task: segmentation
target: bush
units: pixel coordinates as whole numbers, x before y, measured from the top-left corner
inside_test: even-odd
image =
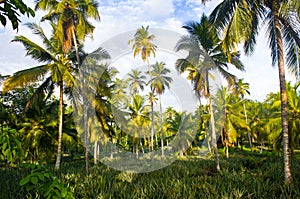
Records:
[[[74,197],[72,193],[63,183],[60,183],[58,179],[54,176],[42,165],[36,164],[38,165],[27,165],[31,170],[30,174],[29,174],[20,181],[20,186],[24,186],[27,192],[27,195],[32,196],[34,196],[34,198],[60,198],[73,199]]]

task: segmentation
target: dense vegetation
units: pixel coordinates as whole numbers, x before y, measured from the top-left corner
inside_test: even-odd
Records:
[[[49,37],[40,25],[33,23],[26,24],[34,34],[40,37],[42,42],[38,44],[24,36],[16,36],[13,41],[21,43],[29,56],[41,64],[8,76],[1,76],[2,87],[0,106],[0,183],[1,187],[0,198],[191,198],[300,198],[300,160],[299,156],[300,140],[300,103],[299,82],[294,85],[285,82],[284,71],[284,57],[288,67],[297,75],[299,60],[300,37],[295,30],[296,26],[291,19],[299,20],[299,4],[295,1],[253,1],[238,1],[230,7],[228,1],[223,1],[212,13],[210,17],[203,15],[200,20],[186,23],[183,27],[188,33],[181,37],[175,46],[175,51],[188,51],[187,56],[177,60],[172,67],[187,77],[198,100],[197,109],[192,112],[177,110],[173,107],[162,107],[162,97],[166,91],[172,87],[174,80],[164,60],[157,60],[151,64],[149,58],[155,55],[158,47],[155,43],[155,35],[151,34],[148,26],[139,28],[127,43],[132,47],[134,59],[140,57],[147,65],[147,69],[134,68],[122,79],[117,78],[119,71],[109,64],[110,53],[100,47],[92,55],[83,51],[85,36],[93,34],[94,26],[89,22],[89,18],[100,19],[96,1],[54,1],[38,0],[36,8],[49,12],[41,20],[50,22],[53,32]],[[280,92],[269,94],[264,102],[248,100],[250,84],[228,72],[229,66],[244,71],[246,66],[240,61],[240,52],[236,50],[238,44],[244,42],[244,49],[248,54],[253,51],[259,24],[258,17],[268,21],[273,64],[278,64],[280,76]],[[114,164],[125,165],[125,160],[137,170],[129,169],[137,173],[118,171],[105,165]],[[142,170],[174,157],[180,158],[168,166],[159,170]],[[216,72],[226,80],[226,86],[220,85],[215,93],[211,87]],[[248,20],[250,25],[241,27],[240,19]],[[137,161],[142,161],[143,167],[138,168]],[[287,53],[283,56],[283,47]],[[221,38],[221,32],[225,37]]]
[[[71,162],[63,162],[59,171],[53,170],[54,165],[48,165],[47,167],[50,172],[57,176],[59,181],[67,185],[74,195],[75,198],[179,198],[300,198],[299,180],[291,187],[283,185],[283,170],[282,158],[275,153],[256,153],[242,152],[235,150],[232,157],[228,159],[224,157],[220,159],[221,166],[221,172],[217,173],[215,167],[215,163],[209,159],[192,156],[178,160],[168,167],[149,173],[144,173],[138,174],[118,171],[101,164],[92,167],[89,175],[85,174],[84,160],[74,160]],[[24,198],[30,196],[24,187],[20,187],[19,182],[30,170],[22,168],[2,168],[0,172],[2,190],[8,190],[0,193],[0,198]],[[293,174],[295,179],[300,178],[300,162],[299,157],[292,158],[293,164]],[[30,191],[31,196],[35,196],[33,191]]]

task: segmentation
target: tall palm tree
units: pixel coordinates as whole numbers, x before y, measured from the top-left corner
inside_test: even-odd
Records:
[[[260,31],[260,22],[266,25],[269,44],[271,51],[272,64],[273,66],[277,65],[279,72],[279,76],[281,100],[282,131],[283,137],[284,168],[285,178],[285,182],[288,184],[292,183],[292,178],[290,158],[288,123],[288,112],[286,88],[284,47],[286,47],[286,65],[293,71],[298,71],[297,67],[297,60],[298,50],[300,46],[299,39],[295,23],[299,20],[299,1],[295,0],[288,1],[286,0],[269,0],[261,1],[257,0],[253,1],[235,0],[224,0],[217,6],[211,14],[210,20],[225,37],[227,44],[227,48],[242,42],[244,43],[244,52],[249,55],[254,51],[257,36]]]
[[[163,62],[157,62],[153,65],[152,66],[153,68],[151,72],[152,76],[153,76],[151,80],[150,78],[150,82],[151,90],[158,94],[160,110],[160,118],[161,122],[160,126],[161,138],[161,144],[162,156],[164,156],[164,150],[163,145],[164,147],[163,139],[164,141],[163,134],[163,122],[162,109],[161,96],[164,92],[166,88],[170,89],[170,83],[172,82],[172,78],[166,75],[171,72],[170,71],[170,70],[165,67],[165,63]]]
[[[245,95],[250,94],[249,87],[249,83],[247,83],[243,82],[243,79],[239,79],[235,84],[235,88],[234,89],[236,90],[234,90],[236,94],[240,95],[242,102],[243,100],[243,105],[245,120],[248,125],[248,119],[246,110]],[[248,135],[248,139],[251,151],[252,151],[252,144],[250,132],[248,130],[247,135]]]
[[[155,54],[157,47],[154,43],[151,42],[156,38],[153,34],[149,35],[149,26],[146,27],[146,29],[143,25],[141,28],[137,29],[133,39],[129,40],[128,43],[129,44],[133,43],[132,48],[134,52],[134,57],[135,57],[139,54],[141,54],[141,59],[142,57],[143,62],[147,62],[148,68],[148,72],[150,75],[150,79],[152,79],[150,68],[149,58],[152,54],[155,58]],[[153,118],[154,120],[153,104],[153,100],[150,100],[152,113],[151,119],[152,117],[151,126],[151,149],[153,153],[153,145],[154,127],[154,123]]]
[[[44,47],[39,45],[35,43],[29,39],[23,36],[16,36],[13,41],[22,43],[27,51],[27,55],[40,62],[46,63],[44,64],[20,71],[15,73],[4,82],[3,92],[17,87],[22,87],[34,82],[44,80],[44,81],[37,90],[38,93],[49,88],[52,89],[54,84],[59,85],[59,115],[58,134],[57,163],[60,163],[61,155],[61,142],[62,138],[63,116],[63,94],[64,82],[69,85],[73,83],[74,79],[72,73],[72,65],[70,60],[67,55],[62,52],[61,48],[61,44],[59,41],[52,37],[49,40],[44,33],[41,27],[34,23],[30,23],[26,25],[33,31],[33,33],[39,36],[43,42]],[[56,31],[56,25],[52,23],[53,30]],[[56,164],[56,168],[58,168],[60,164]]]
[[[148,71],[150,74],[150,67],[149,58],[151,55],[151,54],[155,57],[157,46],[153,43],[152,42],[155,38],[155,36],[153,34],[149,35],[149,26],[146,27],[146,29],[143,25],[141,28],[137,29],[133,39],[129,40],[128,43],[129,44],[133,43],[132,45],[132,49],[134,52],[134,57],[135,57],[139,54],[141,54],[141,57],[143,62],[147,62],[148,67]]]
[[[203,15],[200,20],[200,22],[190,22],[183,26],[188,32],[190,34],[182,37],[176,45],[175,49],[176,51],[183,50],[188,50],[188,56],[183,59],[178,59],[176,63],[176,69],[180,72],[188,72],[188,79],[190,79],[192,83],[197,96],[199,98],[204,95],[209,101],[209,107],[211,126],[211,138],[216,160],[216,164],[217,170],[220,170],[215,129],[215,121],[214,117],[212,97],[210,89],[209,78],[211,71],[218,71],[227,81],[230,86],[233,85],[236,78],[235,76],[226,71],[229,61],[238,69],[243,70],[244,66],[239,59],[237,52],[230,52],[230,60],[227,52],[224,52],[221,45],[222,42],[219,38],[216,30],[210,25],[207,17]]]
[[[92,35],[95,27],[88,21],[88,18],[92,18],[98,21],[100,20],[100,16],[98,10],[98,3],[93,0],[61,0],[63,1],[55,0],[51,1],[45,0],[35,0],[36,5],[35,10],[39,10],[48,11],[48,12],[41,20],[49,20],[57,23],[58,28],[55,32],[55,36],[60,40],[62,44],[62,48],[64,53],[69,53],[74,44],[76,49],[78,42],[82,43],[87,35]]]
[[[237,139],[238,135],[238,129],[250,131],[249,127],[243,119],[243,115],[241,109],[241,101],[235,97],[234,93],[229,93],[229,89],[226,87],[222,87],[218,89],[214,97],[214,102],[215,110],[217,111],[218,119],[217,127],[221,128],[220,129],[223,144],[225,144],[226,156],[228,159],[229,155],[229,147],[235,143]]]
[[[142,74],[142,72],[140,70],[136,69],[132,69],[130,73],[128,73],[128,77],[129,76],[127,80],[129,84],[129,86],[134,96],[135,95],[139,92],[139,90],[143,90],[146,83],[144,80],[146,79],[146,76]]]
[[[49,12],[41,20],[49,20],[57,23],[57,28],[55,32],[55,36],[59,39],[62,44],[62,49],[64,53],[69,53],[74,44],[76,55],[78,69],[81,62],[79,55],[77,42],[83,42],[87,35],[92,35],[94,27],[88,20],[88,18],[92,18],[99,21],[100,17],[98,10],[98,3],[93,0],[65,0],[59,1],[37,0],[35,1],[36,5],[35,10],[44,10]],[[83,111],[83,122],[84,126],[85,138],[86,171],[89,172],[89,161],[88,157],[89,153],[87,144],[88,140],[88,122],[87,115],[86,111]],[[58,157],[55,168],[59,169],[60,162]],[[83,80],[83,75],[80,69],[79,72],[79,79]],[[82,93],[84,93],[84,88],[82,82],[81,89]],[[83,104],[86,104],[84,96],[83,97]]]
[[[152,91],[148,93],[146,97],[148,101],[149,103],[150,101],[151,111],[151,145],[152,157],[154,154],[154,103],[156,103],[157,99],[157,98],[154,92],[153,93]],[[156,144],[157,142],[157,137],[155,137],[156,139]]]

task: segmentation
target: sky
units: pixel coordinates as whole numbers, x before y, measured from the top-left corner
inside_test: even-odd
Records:
[[[101,45],[105,45],[112,50],[112,43],[116,45],[116,39],[129,33],[133,33],[142,26],[150,26],[150,33],[156,31],[163,30],[162,37],[157,36],[158,41],[157,45],[165,45],[165,47],[160,48],[162,52],[156,58],[151,60],[151,62],[160,59],[160,61],[166,61],[168,68],[175,70],[170,57],[176,58],[183,55],[172,52],[174,45],[174,38],[186,34],[185,30],[181,28],[187,21],[198,21],[203,13],[209,14],[212,10],[221,0],[213,0],[205,5],[201,5],[200,0],[103,0],[99,2],[99,10],[101,18],[101,22],[91,21],[96,28],[93,35],[93,39],[87,38],[85,42],[85,51],[92,52]],[[246,67],[246,72],[242,72],[230,69],[231,72],[239,78],[244,78],[244,82],[250,83],[250,91],[251,95],[246,97],[255,100],[263,101],[268,93],[279,91],[278,70],[271,66],[270,49],[269,51],[265,33],[259,35],[255,53],[250,57],[246,57],[242,55],[241,59]],[[5,28],[0,26],[0,75],[10,75],[17,71],[37,65],[30,57],[26,57],[24,49],[21,44],[10,41],[17,35],[23,35],[37,42],[38,40],[25,25],[20,25],[18,32],[14,31],[9,24]],[[128,45],[122,54],[122,59],[118,59],[117,54],[113,63],[118,65],[120,70],[124,70],[123,74],[134,66],[126,65],[124,61],[128,56],[130,49]],[[35,22],[40,24],[46,31],[50,29],[46,22],[38,22],[43,14],[42,12],[37,12],[35,18],[31,18],[21,17],[22,22]],[[27,5],[34,7],[34,0],[24,0]],[[291,75],[287,74],[287,82],[294,79]],[[137,62],[137,67],[143,66],[141,60]],[[168,31],[175,37],[168,37]],[[127,37],[124,37],[125,43],[127,43]],[[166,51],[171,56],[165,56]],[[124,45],[119,43],[118,47]]]

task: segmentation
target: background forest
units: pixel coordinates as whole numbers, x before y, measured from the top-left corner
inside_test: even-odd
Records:
[[[300,198],[300,192],[300,93],[298,80],[300,63],[299,1],[271,1],[223,0],[207,17],[204,13],[199,20],[187,21],[182,27],[186,33],[174,45],[174,52],[186,51],[186,56],[177,59],[172,68],[188,81],[196,101],[194,111],[180,110],[174,106],[164,107],[166,94],[177,81],[165,60],[157,60],[156,55],[160,46],[155,42],[158,35],[152,34],[150,26],[140,26],[127,42],[132,51],[134,59],[141,59],[144,64],[143,68],[134,66],[123,78],[119,78],[120,71],[110,64],[111,52],[101,47],[92,53],[84,52],[85,37],[92,36],[95,29],[91,21],[100,21],[98,2],[91,0],[55,1],[37,0],[35,9],[28,8],[22,1],[0,1],[0,20],[4,27],[11,21],[13,29],[18,29],[21,14],[34,17],[34,11],[41,10],[45,12],[39,24],[31,22],[26,24],[32,34],[39,38],[40,43],[19,33],[12,41],[19,43],[24,47],[27,56],[40,63],[11,75],[1,74],[0,125],[0,198],[280,198]],[[257,35],[261,31],[266,31],[273,66],[278,67],[280,91],[268,94],[264,101],[250,100],[250,85],[229,70],[245,71],[245,65],[240,58],[242,52],[250,56],[255,49]],[[286,68],[296,77],[294,83],[286,82],[285,75]],[[224,85],[215,85],[216,74],[222,78]],[[46,32],[41,24],[48,24],[52,32]]]

